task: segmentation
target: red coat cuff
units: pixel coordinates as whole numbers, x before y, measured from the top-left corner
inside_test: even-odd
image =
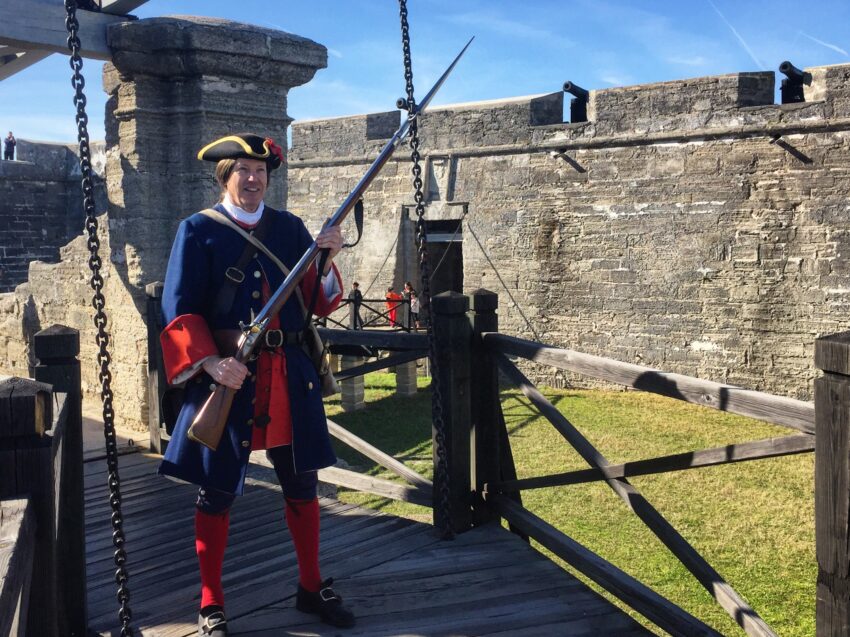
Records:
[[[332,313],[338,307],[342,297],[342,281],[341,276],[335,264],[332,264],[332,269],[327,276],[334,276],[337,280],[339,293],[330,298],[325,297],[324,289],[320,288],[315,307],[313,313],[317,316],[326,316]],[[318,283],[321,287],[321,281],[317,275],[317,270],[311,267],[302,280],[301,286],[305,304],[309,304],[312,298],[314,286]]]
[[[202,316],[194,314],[186,314],[177,317],[164,328],[160,336],[166,377],[169,383],[177,376],[208,356],[215,356],[219,354],[216,344],[205,320]]]

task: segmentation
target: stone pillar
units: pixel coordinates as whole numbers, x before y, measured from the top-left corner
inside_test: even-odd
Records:
[[[417,361],[409,361],[411,362],[400,364],[395,366],[396,380],[396,393],[400,396],[412,396],[416,394],[417,390]]]
[[[341,403],[343,410],[348,412],[363,409],[365,406],[365,385],[364,376],[360,375],[351,378],[339,381],[341,392]],[[341,358],[341,369],[344,370],[362,365],[365,361],[364,357],[357,356],[343,355]]]
[[[319,68],[326,67],[326,48],[314,42],[291,34],[219,19],[189,17],[148,19],[119,24],[108,32],[108,42],[113,51],[112,62],[104,66],[104,87],[109,95],[106,123],[106,180],[109,205],[107,245],[103,246],[103,256],[112,263],[105,292],[112,336],[117,419],[139,427],[146,422],[146,369],[145,284],[163,279],[171,245],[179,220],[218,201],[218,189],[213,180],[214,164],[197,160],[197,151],[215,138],[233,132],[254,132],[274,138],[285,149],[287,127],[291,121],[286,112],[288,89],[308,82]],[[266,200],[272,207],[286,207],[286,167],[273,172]]]

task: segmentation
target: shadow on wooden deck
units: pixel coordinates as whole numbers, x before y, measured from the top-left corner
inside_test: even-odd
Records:
[[[358,625],[352,629],[332,629],[293,609],[297,566],[282,514],[282,497],[278,485],[265,481],[268,472],[261,469],[251,475],[245,495],[235,503],[231,516],[230,541],[224,567],[224,584],[231,635],[248,636],[454,636],[634,636],[651,634],[607,601],[506,530],[494,525],[477,528],[450,542],[438,541],[430,526],[322,498],[321,550],[323,575],[335,577],[335,588],[358,615]],[[171,637],[195,635],[200,586],[195,557],[193,527],[195,487],[175,483],[155,475],[158,456],[139,453],[120,458],[124,522],[127,543],[130,601],[136,635]],[[105,463],[101,460],[85,464],[89,627],[103,635],[119,635]]]

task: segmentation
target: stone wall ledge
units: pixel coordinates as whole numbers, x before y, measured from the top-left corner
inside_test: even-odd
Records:
[[[121,72],[130,75],[147,75],[171,78],[177,76],[194,77],[208,75],[242,78],[252,77],[260,81],[275,83],[286,83],[290,86],[300,85],[310,80],[318,69],[327,67],[327,48],[307,38],[280,31],[222,19],[191,16],[168,16],[116,24],[108,30],[107,42],[113,50],[112,64]]]
[[[637,136],[632,133],[606,136],[594,136],[592,122],[566,126],[579,134],[573,136],[564,133],[564,126],[554,126],[540,127],[532,144],[511,144],[487,146],[452,147],[448,149],[429,149],[424,140],[421,151],[423,156],[434,155],[457,157],[473,157],[567,151],[587,149],[641,146],[665,143],[682,143],[728,139],[759,138],[820,133],[850,132],[850,118],[793,121],[698,129],[690,131],[674,131],[653,133]],[[341,166],[355,164],[369,164],[375,160],[375,155],[335,156],[331,158],[295,159],[289,162],[289,167],[294,169],[301,168]],[[402,154],[393,157],[390,161],[409,162],[410,158]],[[785,109],[787,105],[773,108]]]

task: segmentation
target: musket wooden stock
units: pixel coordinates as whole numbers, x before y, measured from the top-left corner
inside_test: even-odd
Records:
[[[255,347],[264,337],[270,318],[278,314],[318,256],[321,250],[314,241],[292,269],[283,282],[243,334],[234,358],[244,364],[249,360]],[[407,134],[412,121],[423,112],[470,44],[472,37],[416,108],[414,113],[407,118],[379,154],[360,181],[325,225],[329,227],[341,224]],[[215,450],[223,433],[236,391],[218,385],[196,416],[188,432],[189,438]]]
[[[222,385],[218,385],[196,416],[187,433],[189,438],[215,451],[225,430],[230,409],[237,390]]]

